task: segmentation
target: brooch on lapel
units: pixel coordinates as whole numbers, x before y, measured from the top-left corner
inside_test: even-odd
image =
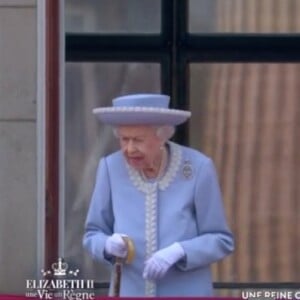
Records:
[[[184,178],[187,179],[187,180],[192,178],[193,176],[193,171],[191,162],[189,160],[185,160],[182,168],[182,173]]]

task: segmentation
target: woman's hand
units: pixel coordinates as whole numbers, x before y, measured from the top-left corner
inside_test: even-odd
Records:
[[[123,235],[118,233],[114,233],[113,235],[107,238],[105,246],[105,251],[108,255],[117,257],[122,258],[123,258],[127,257],[128,251],[127,246],[123,238],[122,237]]]
[[[156,252],[146,261],[143,276],[144,279],[155,280],[162,278],[166,274],[170,267],[180,260],[180,259],[184,257],[185,253],[183,248],[179,243],[175,243],[170,246],[162,249]]]

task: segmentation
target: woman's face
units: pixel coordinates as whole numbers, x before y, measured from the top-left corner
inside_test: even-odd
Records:
[[[125,126],[119,126],[117,129],[118,136],[120,143],[121,149],[127,161],[130,166],[137,170],[144,170],[144,169],[156,167],[156,164],[160,164],[161,156],[161,146],[163,145],[163,141],[157,136],[156,132],[156,128],[151,126],[139,125],[127,125]]]

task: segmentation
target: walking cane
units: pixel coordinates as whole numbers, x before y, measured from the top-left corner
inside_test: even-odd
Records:
[[[133,242],[130,238],[126,236],[122,236],[122,237],[126,244],[128,251],[127,256],[126,258],[122,258],[116,257],[116,261],[115,259],[113,274],[114,274],[113,279],[113,297],[119,297],[120,295],[120,290],[122,271],[123,263],[130,264],[133,260],[135,255],[135,251]]]

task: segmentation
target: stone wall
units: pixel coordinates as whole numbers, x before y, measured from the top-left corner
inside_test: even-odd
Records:
[[[0,266],[0,294],[7,293],[23,293],[25,289],[25,280],[34,277],[36,272],[37,224],[36,175],[37,171],[36,120],[36,80],[37,50],[36,1],[30,0],[0,0],[0,141]]]

